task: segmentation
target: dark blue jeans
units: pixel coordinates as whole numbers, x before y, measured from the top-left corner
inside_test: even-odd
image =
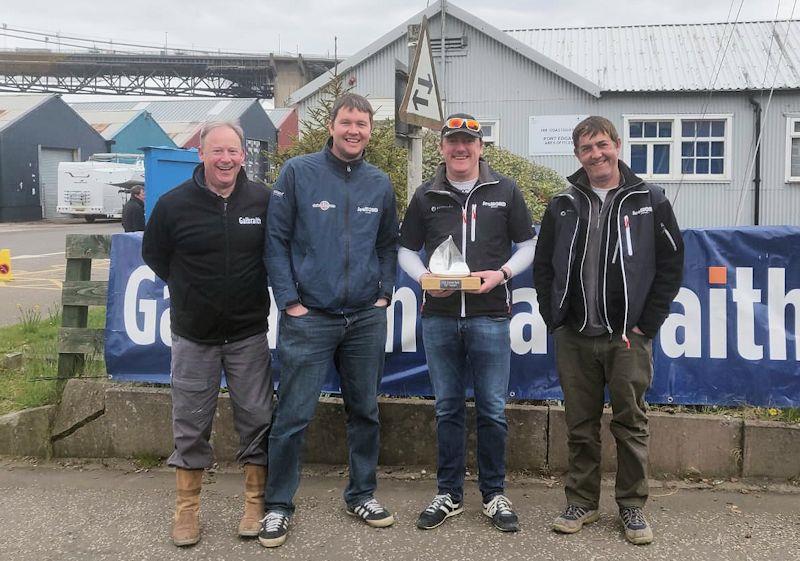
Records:
[[[314,414],[325,378],[332,360],[339,371],[342,395],[347,413],[347,434],[350,472],[349,483],[343,496],[348,506],[356,506],[373,495],[376,487],[376,470],[379,451],[379,416],[377,400],[378,387],[383,373],[386,336],[386,308],[371,307],[354,313],[333,315],[313,310],[301,317],[292,317],[282,313],[280,320],[278,342],[280,369],[279,399],[269,439],[269,464],[265,504],[267,510],[278,510],[291,514],[294,510],[293,499],[299,484],[301,457],[304,433]]]
[[[458,501],[462,500],[465,471],[466,417],[465,393],[471,376],[474,388],[477,419],[477,453],[480,491],[485,502],[504,491],[507,427],[505,409],[510,367],[510,346],[509,319],[486,317],[459,318],[439,316],[429,316],[422,319],[423,337],[429,372],[435,395],[435,407],[437,423],[438,455],[437,481],[440,494],[449,493]]]

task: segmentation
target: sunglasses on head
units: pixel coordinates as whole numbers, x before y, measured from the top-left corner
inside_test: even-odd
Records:
[[[477,120],[471,119],[467,119],[458,117],[454,117],[447,120],[444,128],[449,129],[454,129],[465,128],[477,132],[481,131],[481,124]]]

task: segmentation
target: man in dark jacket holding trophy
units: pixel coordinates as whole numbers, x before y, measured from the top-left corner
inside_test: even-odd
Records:
[[[454,114],[444,122],[439,149],[443,160],[432,179],[422,184],[414,194],[402,224],[399,263],[408,275],[426,288],[440,277],[430,274],[464,274],[463,260],[472,276],[480,279],[478,288],[471,290],[448,289],[461,283],[446,278],[434,288],[423,291],[422,320],[423,338],[430,377],[435,395],[438,446],[437,493],[428,507],[420,514],[417,525],[420,529],[431,529],[463,511],[463,485],[465,473],[465,443],[466,391],[471,373],[476,402],[479,484],[483,500],[483,511],[500,531],[513,532],[519,529],[518,519],[508,498],[504,495],[507,424],[504,411],[508,389],[511,350],[509,328],[512,302],[509,280],[532,264],[534,249],[534,236],[530,215],[521,192],[513,181],[493,171],[481,158],[483,147],[481,124],[471,115]],[[449,258],[441,259],[434,255],[444,241],[440,254],[449,246]],[[447,263],[454,257],[461,265],[446,271]],[[417,252],[424,247],[428,262],[426,266]],[[517,244],[517,250],[512,256],[512,242]]]

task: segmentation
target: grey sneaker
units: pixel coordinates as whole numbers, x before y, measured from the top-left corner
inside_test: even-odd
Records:
[[[620,518],[623,524],[626,539],[633,544],[638,545],[650,544],[653,540],[653,533],[651,528],[643,513],[642,509],[638,507],[620,507]]]
[[[281,511],[268,511],[261,521],[262,526],[258,536],[259,543],[263,546],[269,548],[281,546],[285,541],[287,536],[289,521],[289,516]]]
[[[577,533],[584,525],[597,521],[600,516],[599,511],[595,509],[590,509],[577,505],[569,504],[563,513],[556,518],[552,527],[554,531],[567,534]]]
[[[374,527],[379,528],[391,526],[394,522],[393,515],[389,512],[373,497],[358,505],[353,507],[347,506],[346,511],[349,515],[360,518],[368,525]]]

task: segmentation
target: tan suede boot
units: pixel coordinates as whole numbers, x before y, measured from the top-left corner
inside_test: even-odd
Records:
[[[244,513],[239,525],[238,535],[244,537],[253,537],[258,536],[261,526],[260,521],[264,515],[264,494],[266,475],[267,471],[265,466],[250,464],[244,464],[245,484],[245,495]]]
[[[200,497],[203,473],[203,469],[192,470],[176,468],[176,506],[171,537],[175,546],[186,546],[196,544],[200,539],[200,526],[199,519]]]

